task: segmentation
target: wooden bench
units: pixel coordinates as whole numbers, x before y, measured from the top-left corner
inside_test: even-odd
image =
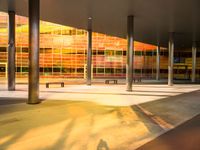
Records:
[[[46,84],[46,88],[49,88],[49,85],[52,84],[60,84],[62,88],[63,86],[64,88],[64,82],[47,82]]]
[[[105,79],[105,84],[109,84],[110,82],[114,82],[112,83],[117,84],[117,80],[115,79],[107,79],[106,81]]]
[[[137,82],[141,82],[142,81],[142,77],[138,76],[137,76],[133,77],[134,84],[137,80]]]

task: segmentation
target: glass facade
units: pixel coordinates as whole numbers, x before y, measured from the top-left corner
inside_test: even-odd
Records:
[[[87,50],[87,31],[81,29],[77,29],[72,27],[64,26],[48,22],[42,21],[40,23],[40,78],[84,78],[85,74]],[[92,58],[93,78],[108,78],[112,77],[121,78],[125,78],[126,70],[126,55],[127,43],[126,39],[110,36],[103,34],[93,32]],[[23,78],[28,76],[28,51],[29,53],[28,44],[28,20],[26,17],[16,16],[16,74],[17,78]],[[156,46],[142,43],[138,42],[134,42],[134,74],[145,76],[150,78],[155,77],[156,69]],[[4,77],[6,74],[8,35],[8,15],[5,13],[0,13],[0,76]],[[161,77],[167,77],[168,54],[166,49],[162,48],[161,51]]]

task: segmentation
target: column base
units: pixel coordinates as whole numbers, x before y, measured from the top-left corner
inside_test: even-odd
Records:
[[[168,83],[168,86],[173,86],[175,84],[171,83]]]
[[[86,81],[86,85],[89,86],[93,85],[92,84],[91,81]]]
[[[130,89],[125,90],[128,92],[132,92],[134,90]]]
[[[29,101],[25,102],[30,105],[34,105],[42,103],[40,102],[42,101],[34,102],[27,102]]]
[[[16,89],[14,88],[10,89],[7,90],[9,91],[16,91]]]

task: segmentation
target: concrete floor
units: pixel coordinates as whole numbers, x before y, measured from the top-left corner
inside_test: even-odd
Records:
[[[192,119],[172,130],[160,136],[154,140],[148,143],[137,149],[138,150],[157,150],[155,149],[162,150],[200,150],[200,114]]]
[[[134,85],[134,91],[130,93],[125,91],[125,85],[112,85],[96,84],[90,87],[83,85],[66,85],[64,89],[56,85],[46,90],[44,85],[40,85],[40,96],[44,101],[38,105],[29,105],[25,104],[27,97],[27,85],[23,84],[17,85],[17,91],[12,92],[8,92],[5,85],[1,83],[0,88],[0,149],[11,150],[55,150],[93,150],[95,149],[100,150],[104,149],[117,150],[133,150],[150,141],[190,119],[194,117],[200,113],[200,85],[177,85],[170,87],[163,85],[144,84],[142,85]]]

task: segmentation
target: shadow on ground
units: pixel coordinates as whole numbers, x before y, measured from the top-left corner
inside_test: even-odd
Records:
[[[0,126],[1,130],[0,135],[0,149],[14,150],[16,147],[21,150],[45,150],[49,149],[54,150],[60,150],[65,149],[74,150],[81,149],[88,150],[99,149],[97,150],[106,149],[119,149],[131,147],[139,143],[133,143],[133,139],[137,141],[149,139],[158,132],[160,132],[160,128],[153,124],[152,127],[146,127],[144,123],[146,120],[141,118],[142,114],[138,116],[139,112],[135,113],[128,107],[119,107],[103,106],[88,102],[50,101],[45,101],[39,105],[29,105],[22,103],[15,105],[4,105],[0,106]],[[126,146],[122,144],[127,143]]]
[[[167,123],[168,123],[174,126],[179,124],[199,114],[200,112],[200,103],[199,99],[200,95],[200,91],[198,90],[199,91],[194,91],[189,93],[179,94],[181,95],[172,96],[158,100],[145,103],[137,105],[137,108],[141,110],[143,113],[151,118],[155,116],[157,116],[161,118]]]
[[[179,150],[177,149],[184,150],[200,150],[200,115],[197,116],[183,124],[160,136],[154,140],[144,145],[137,149],[138,150],[157,150],[155,149],[162,150]]]
[[[12,98],[4,97],[0,97],[0,105],[6,105],[15,104],[26,103],[27,99],[19,98]]]
[[[2,104],[0,107],[0,149],[13,150],[17,148],[21,150],[49,150],[47,149],[56,150],[62,150],[66,149],[71,150],[94,150],[109,149],[120,150],[122,149],[131,150],[140,146],[148,142],[172,127],[189,119],[199,113],[200,107],[199,97],[200,95],[200,91],[197,91],[189,93],[183,94],[177,96],[173,96],[155,101],[129,107],[116,107],[99,105],[91,102],[67,101],[45,101],[38,105],[25,105],[26,99],[10,99],[12,102],[7,102],[9,99],[5,98],[2,100]]]

